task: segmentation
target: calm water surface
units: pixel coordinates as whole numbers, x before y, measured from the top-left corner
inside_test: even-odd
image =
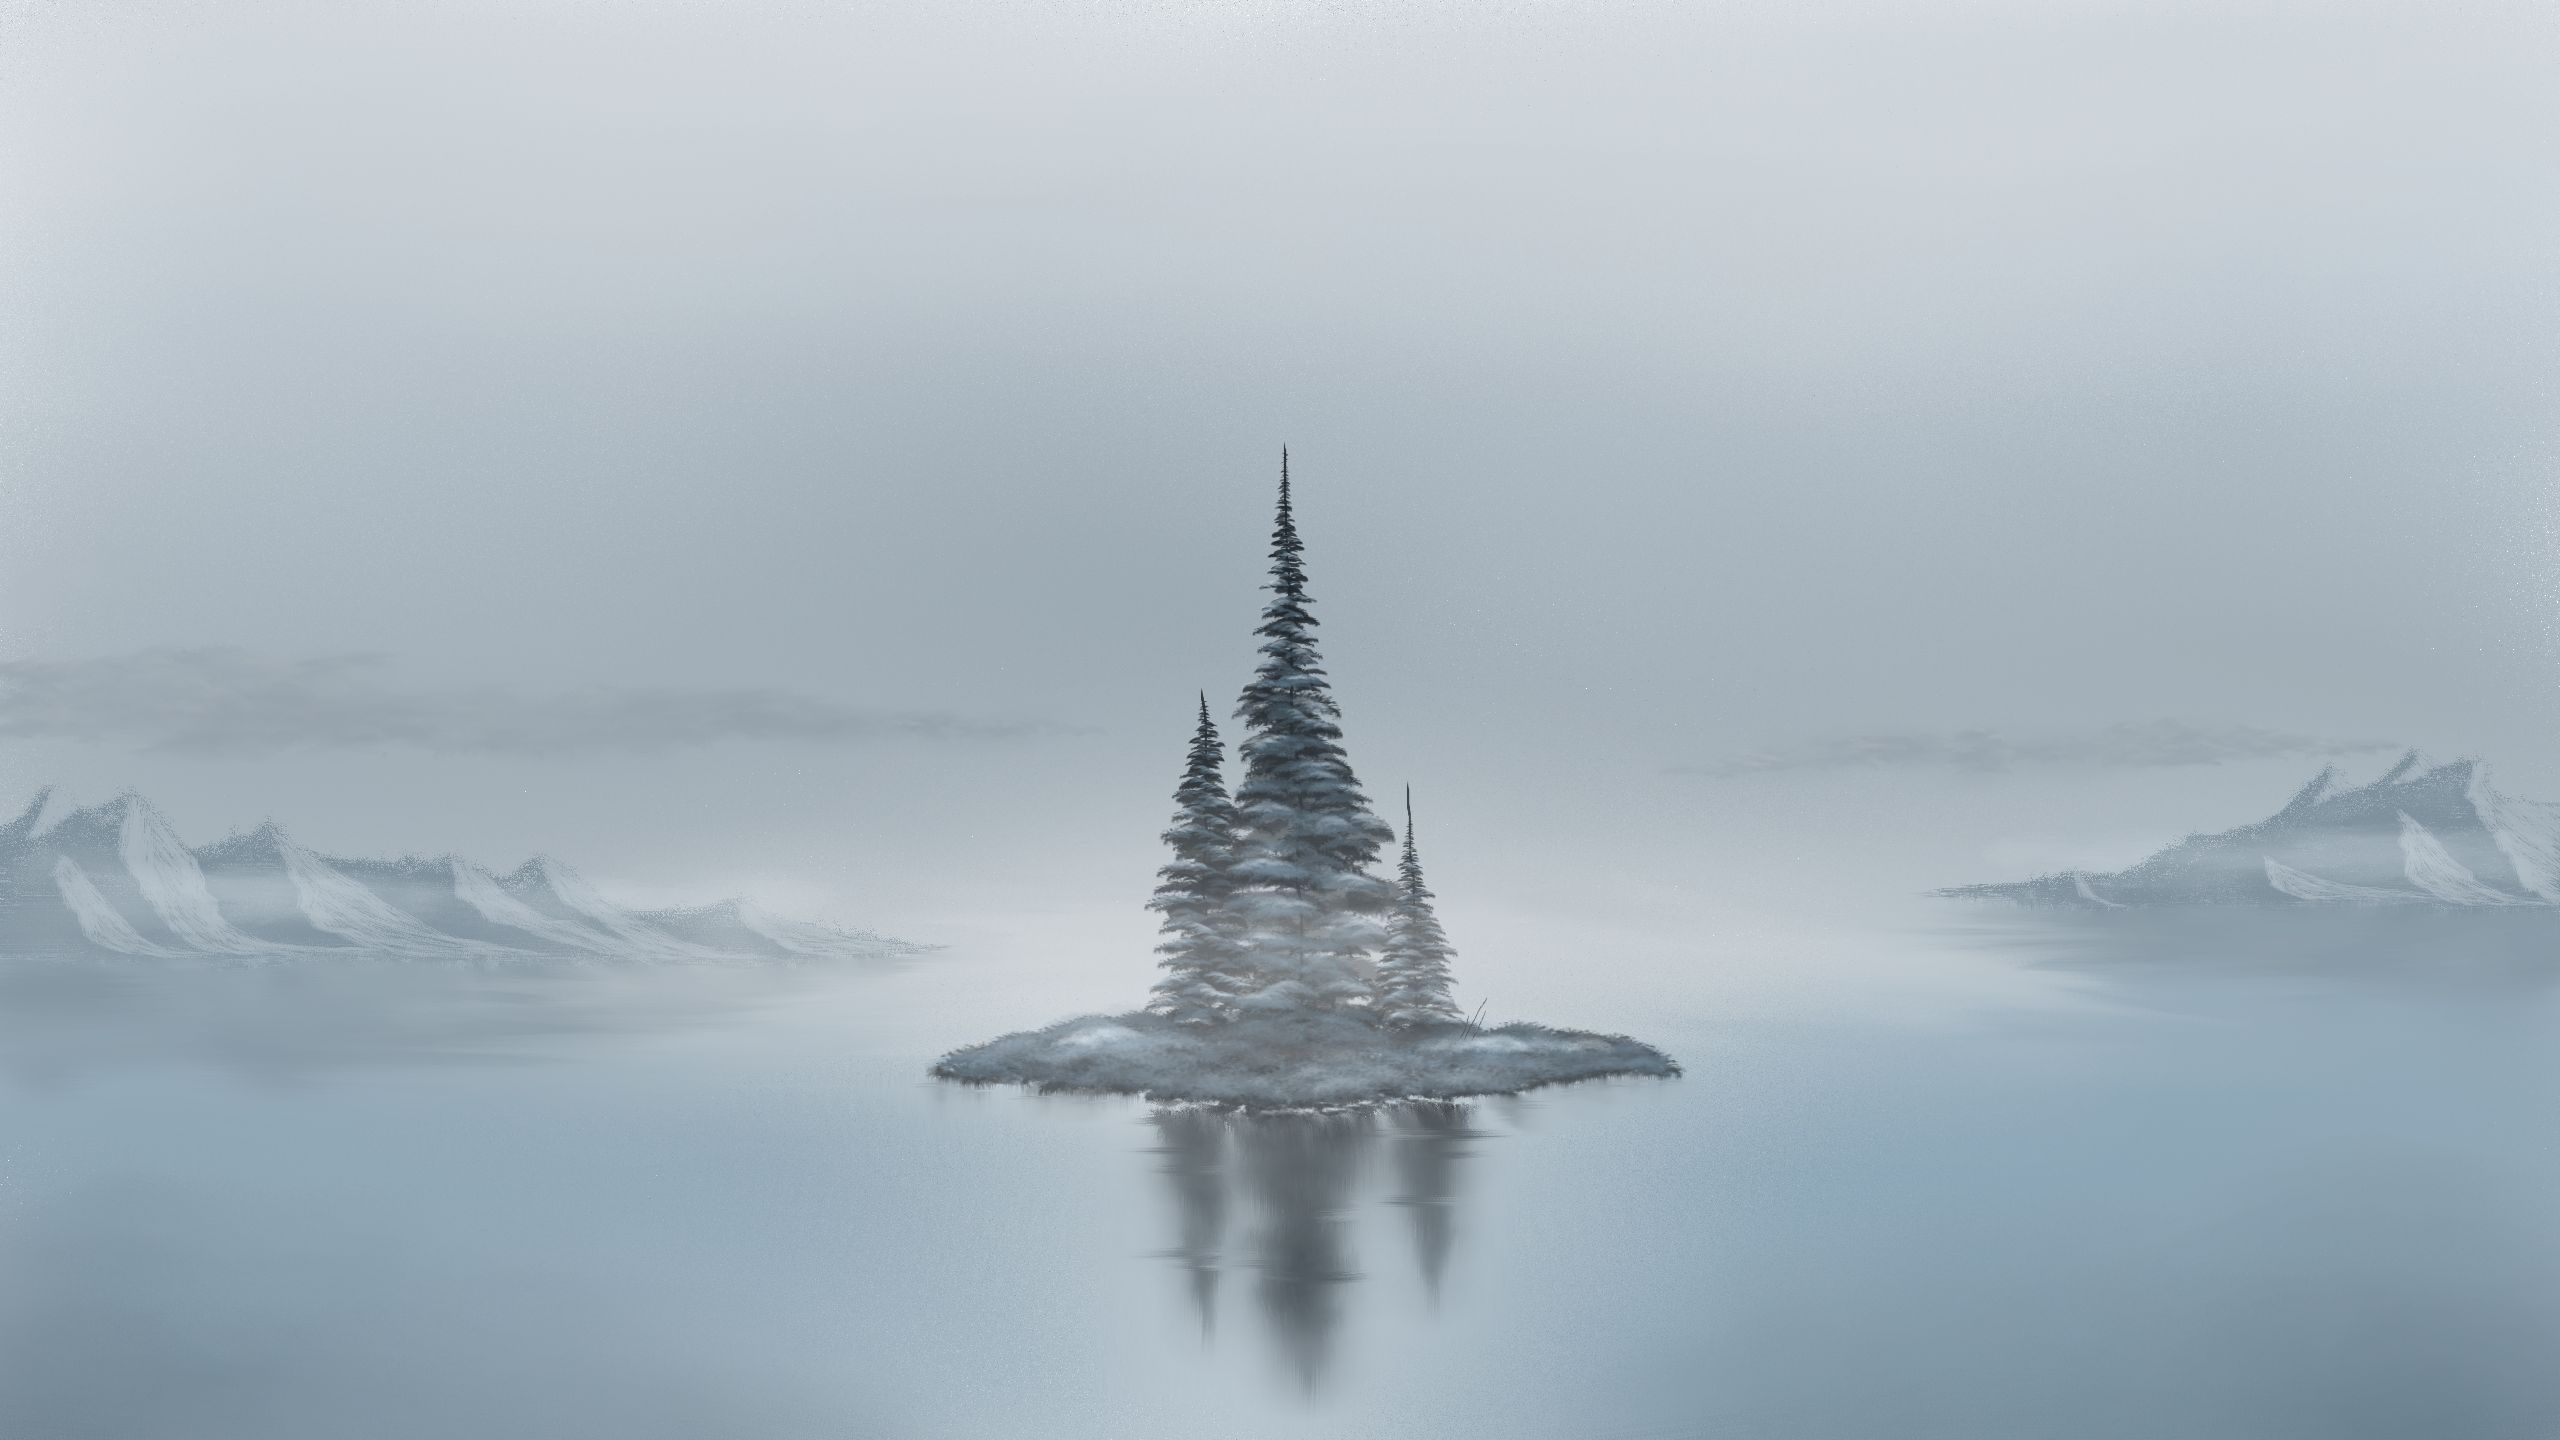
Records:
[[[415,969],[160,973],[17,964],[0,985],[0,1436],[131,1440],[937,1436],[1996,1437],[2498,1437],[2560,1434],[2560,1075],[2549,973],[2560,973],[2560,931],[2405,920],[2324,935],[2137,924],[2057,935],[2008,925],[1915,948],[1913,962],[2010,968],[2069,1003],[1961,1007],[1918,1024],[1822,1017],[1821,1008],[1635,1026],[1690,1065],[1685,1081],[1584,1086],[1501,1103],[1257,1120],[932,1085],[921,1074],[933,1053],[991,1031],[1017,962],[958,951],[892,973],[529,977]]]

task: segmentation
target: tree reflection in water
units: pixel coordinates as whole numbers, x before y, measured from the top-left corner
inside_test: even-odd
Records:
[[[1224,1167],[1226,1118],[1212,1111],[1193,1109],[1159,1109],[1148,1117],[1161,1142],[1152,1152],[1164,1157],[1159,1172],[1166,1177],[1174,1197],[1177,1222],[1176,1244],[1165,1254],[1181,1263],[1187,1272],[1190,1296],[1205,1341],[1213,1327],[1221,1245],[1227,1221],[1228,1205]]]
[[[1435,1308],[1454,1236],[1459,1163],[1474,1153],[1469,1144],[1486,1134],[1472,1126],[1472,1108],[1456,1102],[1417,1102],[1397,1108],[1391,1117],[1396,1131],[1394,1147],[1401,1190],[1389,1202],[1406,1208],[1410,1218],[1416,1257],[1425,1288]]]
[[[1474,1127],[1469,1105],[1445,1102],[1415,1102],[1343,1113],[1250,1114],[1198,1109],[1158,1109],[1148,1118],[1160,1141],[1153,1149],[1174,1202],[1175,1244],[1164,1254],[1181,1265],[1204,1338],[1212,1332],[1231,1214],[1240,1201],[1251,1210],[1237,1258],[1258,1272],[1253,1292],[1267,1331],[1283,1363],[1309,1391],[1323,1383],[1341,1321],[1346,1288],[1361,1278],[1352,1256],[1352,1217],[1365,1178],[1391,1168],[1395,1190],[1382,1199],[1406,1213],[1419,1274],[1435,1305],[1454,1242],[1460,1167],[1485,1132]],[[1390,1168],[1374,1164],[1383,1145],[1392,1160]]]

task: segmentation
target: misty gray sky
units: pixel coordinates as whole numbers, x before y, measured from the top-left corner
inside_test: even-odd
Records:
[[[1605,845],[1652,849],[1664,883],[1741,848],[1768,815],[1974,797],[1932,879],[1974,878],[2028,827],[2067,847],[2260,815],[2337,743],[2476,750],[2560,796],[2560,514],[2552,502],[2560,336],[2560,21],[2547,5],[645,4],[0,4],[0,780],[152,792],[198,840],[272,812],[323,848],[559,852],[632,895],[746,888],[848,919],[927,923],[986,891],[1119,914],[1132,935],[1195,689],[1225,708],[1246,673],[1277,447],[1293,446],[1320,618],[1364,781],[1419,786],[1444,897]],[[1946,775],[1930,745],[1977,730],[2050,746],[2160,723],[2305,745],[2240,751],[2253,788],[2199,807],[2235,766],[2132,779]],[[1924,756],[1802,779],[1736,761],[1849,753]],[[256,743],[183,743],[211,707]]]

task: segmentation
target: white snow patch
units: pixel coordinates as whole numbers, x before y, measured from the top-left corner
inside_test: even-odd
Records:
[[[279,837],[279,848],[304,917],[317,929],[339,936],[364,949],[383,953],[443,957],[482,952],[496,947],[476,946],[433,930],[292,840]]]
[[[1143,1094],[1158,1101],[1298,1109],[1502,1093],[1607,1076],[1677,1076],[1680,1068],[1664,1054],[1629,1038],[1518,1024],[1487,1032],[1458,1024],[1411,1032],[1382,1029],[1362,1017],[1301,1011],[1247,1015],[1219,1025],[1186,1025],[1143,1012],[1114,1016],[1086,1016],[954,1051],[932,1067],[940,1077],[976,1083],[1016,1083],[1046,1089]]]
[[[180,941],[198,951],[229,954],[265,953],[279,948],[238,930],[222,916],[195,859],[163,816],[139,796],[127,799],[119,832],[119,856],[147,902]]]
[[[2468,796],[2492,838],[2514,867],[2523,887],[2545,900],[2560,902],[2560,804],[2504,797],[2488,784],[2486,765],[2474,769]]]
[[[814,958],[874,957],[907,952],[911,948],[869,933],[851,932],[830,925],[787,919],[748,902],[740,904],[739,919],[743,926],[795,955]]]
[[[57,890],[87,939],[105,948],[137,956],[172,957],[178,954],[143,938],[130,922],[107,900],[80,866],[69,855],[57,855],[53,875]]]
[[[556,861],[546,860],[541,863],[541,874],[552,895],[571,911],[609,936],[614,950],[664,958],[691,960],[732,958],[718,952],[681,942],[611,902],[575,871]]]
[[[611,939],[579,925],[541,913],[504,890],[489,872],[457,858],[450,861],[456,897],[485,919],[578,950],[604,954],[616,948]]]
[[[2126,908],[2122,903],[2109,900],[2097,894],[2091,886],[2086,876],[2074,876],[2074,882],[2077,893],[2081,898],[2104,908]]]
[[[2278,891],[2299,900],[2316,903],[2419,903],[2420,895],[2390,889],[2352,885],[2325,880],[2279,862],[2270,857],[2262,856],[2269,884]]]
[[[2406,812],[2399,813],[2404,868],[2410,882],[2446,904],[2469,906],[2509,905],[2531,903],[2484,884],[2446,850],[2441,841]]]

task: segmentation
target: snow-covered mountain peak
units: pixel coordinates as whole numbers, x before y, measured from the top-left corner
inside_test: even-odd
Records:
[[[272,818],[245,832],[236,830],[222,838],[196,850],[199,859],[206,862],[261,862],[281,866],[284,848],[291,842],[284,828]]]
[[[868,934],[770,917],[737,899],[695,909],[636,911],[618,905],[570,867],[549,856],[533,857],[502,876],[453,854],[376,859],[325,856],[299,843],[274,819],[191,850],[156,805],[132,790],[40,824],[52,792],[46,790],[0,830],[0,953],[113,953],[145,957],[377,955],[404,958],[647,960],[665,962],[881,958],[928,948]]]
[[[0,825],[0,846],[24,842],[32,837],[43,814],[56,792],[49,786],[39,789],[30,801],[14,819]]]
[[[2527,906],[2560,903],[2560,806],[2502,796],[2488,784],[2486,766],[2467,758],[2426,766],[2414,749],[2366,784],[2341,788],[2334,766],[2318,773],[2267,819],[2218,833],[2191,835],[2134,866],[2111,874],[2069,871],[2022,881],[1954,887],[1942,894],[2086,908],[2165,905],[2431,904],[2453,906]]]

